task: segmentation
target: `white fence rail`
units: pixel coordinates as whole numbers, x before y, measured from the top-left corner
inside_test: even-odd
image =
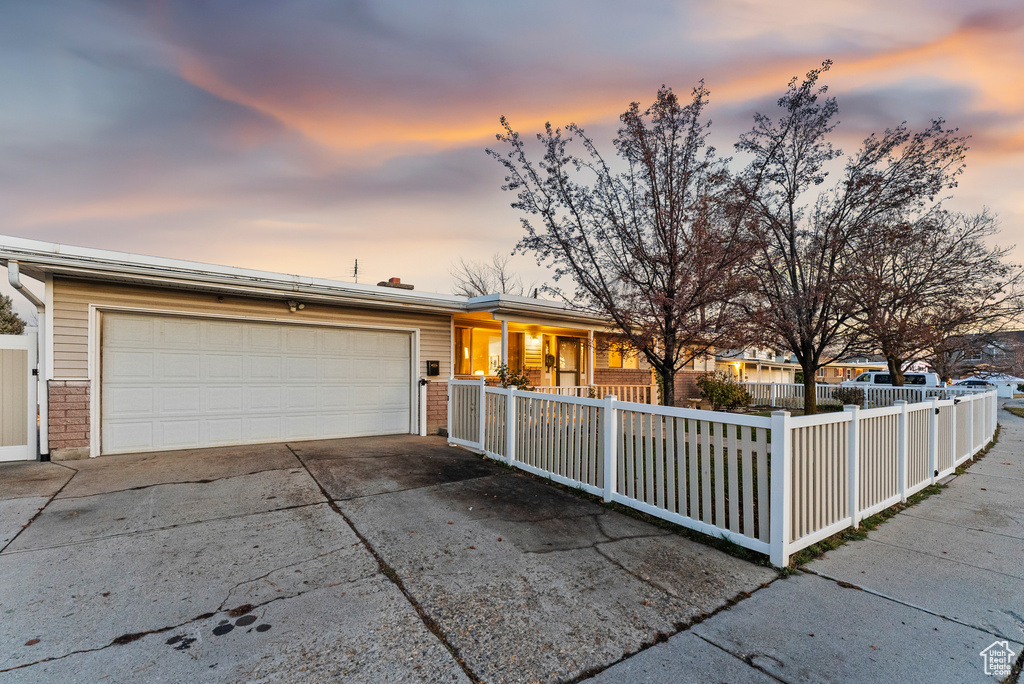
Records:
[[[877,408],[894,406],[896,401],[905,401],[909,403],[923,402],[932,397],[946,399],[979,393],[985,390],[952,386],[946,387],[884,387],[867,385],[856,389],[861,389],[865,394],[864,408]],[[804,405],[804,388],[803,384],[783,383],[740,383],[751,397],[751,405],[800,410]],[[839,385],[815,385],[817,406],[841,406],[841,402],[833,396]]]
[[[588,385],[584,386],[538,387],[531,390],[540,393],[581,398],[601,398],[608,395],[614,395],[621,400],[638,403],[657,404],[659,399],[656,385]]]
[[[784,567],[792,554],[902,500],[946,475],[983,448],[994,435],[997,405],[995,390],[948,399],[933,398],[912,404],[897,399],[894,406],[866,409],[848,406],[841,412],[795,417],[782,410],[765,417],[623,402],[612,396],[596,399],[488,387],[480,380],[449,380],[449,441],[535,474],[769,555],[773,564]]]

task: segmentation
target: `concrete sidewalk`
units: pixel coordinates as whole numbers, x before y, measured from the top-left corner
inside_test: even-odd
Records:
[[[600,684],[643,682],[677,684],[687,682],[995,682],[1002,678],[986,674],[982,652],[995,642],[1006,641],[1017,660],[1024,640],[1024,420],[1001,409],[998,418],[1001,428],[999,444],[964,475],[953,479],[945,490],[889,520],[864,540],[848,544],[807,565],[804,572],[766,586],[734,606],[598,674],[589,681]]]

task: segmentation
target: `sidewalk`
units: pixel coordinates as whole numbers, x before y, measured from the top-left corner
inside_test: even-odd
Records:
[[[618,682],[883,682],[996,682],[1002,678],[986,674],[982,652],[995,642],[1006,640],[1015,660],[1020,656],[1024,634],[1024,419],[1000,409],[998,420],[1002,427],[998,445],[964,475],[953,479],[944,491],[895,516],[862,541],[851,543],[804,567],[805,572],[774,582],[732,607],[608,669],[587,681],[603,684]]]

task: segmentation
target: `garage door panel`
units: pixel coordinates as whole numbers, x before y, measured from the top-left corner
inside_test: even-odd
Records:
[[[236,323],[208,321],[203,323],[202,328],[203,332],[202,337],[203,346],[208,349],[237,350],[243,348],[243,328]]]
[[[200,376],[201,372],[200,368],[201,362],[201,356],[194,352],[187,352],[173,353],[161,352],[156,354],[156,379],[166,381],[184,381],[195,382]]]
[[[306,439],[315,439],[319,436],[317,433],[317,418],[316,414],[307,414],[309,415],[288,416],[282,419],[283,430],[285,439],[293,439],[297,440]]]
[[[283,376],[282,365],[282,358],[274,356],[260,356],[249,356],[249,372],[247,377],[251,380],[259,382],[272,381],[280,380]]]
[[[411,425],[411,335],[404,333],[220,320],[180,320],[165,316],[140,314],[103,314],[101,368],[101,451],[110,453],[409,432]]]
[[[203,376],[214,380],[227,381],[241,381],[244,377],[244,366],[242,354],[215,354],[205,353],[202,357]]]
[[[154,424],[152,421],[106,421],[103,427],[104,437],[118,445],[119,452],[142,451],[149,451],[158,448],[155,444],[153,438]]]
[[[317,359],[314,357],[302,357],[290,356],[284,359],[285,371],[285,378],[290,381],[316,380],[317,376]]]
[[[219,445],[237,444],[242,443],[242,433],[243,417],[227,417],[225,418],[207,418],[202,421],[203,434],[201,438],[204,443],[212,446]]]
[[[321,379],[328,382],[343,382],[348,380],[351,376],[351,372],[352,360],[347,358],[321,358],[319,362],[320,366],[320,370],[319,374]]]
[[[323,330],[320,337],[321,341],[321,351],[328,355],[335,356],[345,356],[351,352],[351,332],[340,330]]]
[[[243,389],[242,385],[232,386],[213,387],[207,386],[202,388],[202,410],[209,413],[239,412],[243,411]]]
[[[284,440],[281,429],[281,419],[276,416],[265,416],[257,418],[246,418],[244,424],[245,434],[252,438],[253,441],[271,442]]]
[[[202,332],[202,322],[195,320],[168,318],[159,318],[157,321],[155,338],[153,342],[154,346],[163,349],[179,349],[188,350],[195,349],[197,341],[201,340]]]
[[[256,411],[265,412],[271,411],[278,412],[282,409],[281,392],[281,388],[273,386],[256,386],[245,388],[246,399],[245,404],[246,408]]]
[[[299,352],[316,353],[318,345],[318,330],[311,328],[292,328],[285,331],[285,351],[291,353]]]
[[[282,331],[280,327],[267,325],[250,325],[246,326],[248,349],[253,350],[270,351],[279,352],[283,351],[282,338]]]
[[[153,378],[154,370],[154,353],[146,351],[127,351],[116,349],[107,349],[105,357],[106,378],[113,380],[131,380],[136,379],[148,381]]]
[[[196,385],[181,387],[160,387],[156,391],[158,397],[157,410],[164,413],[188,413],[195,414],[202,411],[201,386]]]
[[[160,421],[160,441],[153,446],[159,449],[172,449],[195,448],[201,444],[201,426],[199,420],[183,420],[179,421]]]
[[[290,386],[285,388],[284,394],[286,411],[298,411],[307,412],[317,410],[317,386],[313,385],[307,385],[305,386]]]
[[[154,331],[156,320],[151,318],[135,317],[121,317],[104,324],[104,337],[103,344],[107,346],[127,347],[131,348],[144,347],[151,347],[154,340]]]

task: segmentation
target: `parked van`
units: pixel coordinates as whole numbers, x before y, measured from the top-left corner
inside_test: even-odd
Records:
[[[856,379],[842,382],[840,386],[849,387],[892,386],[892,375],[888,372],[881,372],[873,371],[862,373]],[[943,385],[936,373],[926,372],[906,372],[904,376],[904,387],[938,387]]]

